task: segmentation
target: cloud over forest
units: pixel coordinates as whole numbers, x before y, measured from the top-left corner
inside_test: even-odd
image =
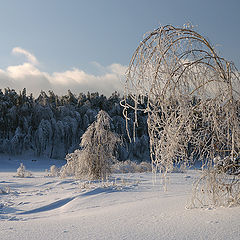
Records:
[[[28,93],[33,93],[36,97],[42,89],[43,91],[53,90],[57,94],[61,95],[66,93],[68,89],[77,94],[80,92],[95,92],[97,91],[108,96],[115,91],[122,93],[124,75],[127,67],[117,63],[114,63],[108,66],[102,66],[98,63],[94,64],[96,68],[101,68],[101,74],[90,74],[79,68],[73,68],[66,71],[49,73],[41,70],[40,71],[38,59],[31,53],[26,50],[19,47],[12,48],[12,53],[15,55],[21,54],[25,56],[26,60],[22,64],[18,65],[9,66],[5,69],[0,69],[0,90],[7,87],[15,89],[17,91],[27,87]]]

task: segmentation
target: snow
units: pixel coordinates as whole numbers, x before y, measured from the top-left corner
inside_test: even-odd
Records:
[[[42,159],[32,163],[31,158],[21,159],[24,164],[28,164],[27,170],[32,171],[33,177],[23,178],[14,177],[18,164],[10,164],[10,160],[0,157],[0,164],[1,169],[0,176],[0,198],[0,240],[22,239],[59,239],[136,239],[240,239],[240,207],[226,208],[216,208],[186,209],[185,207],[191,196],[192,183],[198,174],[197,170],[189,170],[184,173],[173,173],[169,175],[170,178],[167,191],[164,191],[160,178],[156,178],[150,173],[142,173],[114,174],[107,182],[91,181],[82,181],[71,178],[48,177],[44,171],[51,164],[53,160]]]

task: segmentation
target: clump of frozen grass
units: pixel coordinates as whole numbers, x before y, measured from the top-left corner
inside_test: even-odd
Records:
[[[104,180],[83,180],[79,182],[79,186],[82,191],[87,191],[97,189],[102,189],[115,190],[120,191],[124,189],[128,189],[134,187],[138,185],[140,181],[139,180],[135,181],[133,181],[127,178],[121,177],[114,177],[116,178],[111,177]]]
[[[57,166],[56,168],[56,165],[52,165],[50,168],[50,170],[46,170],[46,173],[48,177],[56,177],[60,176],[60,170]]]
[[[92,190],[98,188],[111,188],[116,186],[118,185],[114,182],[116,181],[112,181],[106,180],[108,181],[83,181],[79,183],[80,188],[84,190]]]
[[[127,161],[120,162],[120,161],[114,164],[113,164],[111,168],[113,173],[133,173],[146,172],[150,172],[152,171],[152,167],[150,163],[146,162],[137,163],[130,160],[125,160]]]
[[[21,163],[19,169],[18,167],[16,177],[22,177],[20,178],[28,177],[32,177],[32,173],[26,170],[25,165],[24,167],[23,163]]]
[[[9,194],[10,192],[11,191],[9,186],[5,186],[7,187],[2,187],[4,188],[0,187],[0,194]]]

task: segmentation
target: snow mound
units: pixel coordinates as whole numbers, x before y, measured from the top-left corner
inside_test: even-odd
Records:
[[[49,211],[59,208],[65,205],[74,199],[73,197],[71,198],[67,198],[59,200],[47,205],[31,210],[22,212],[18,214],[29,214],[38,213],[42,212]]]

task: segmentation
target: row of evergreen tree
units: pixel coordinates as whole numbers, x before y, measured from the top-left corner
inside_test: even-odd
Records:
[[[139,125],[135,142],[130,142],[126,130],[125,120],[122,113],[122,108],[120,105],[121,97],[116,91],[108,98],[98,93],[80,93],[77,97],[69,89],[66,95],[62,96],[58,96],[52,91],[47,92],[42,91],[38,97],[34,98],[32,94],[27,95],[25,88],[18,93],[12,89],[7,88],[0,91],[0,153],[14,154],[15,155],[27,153],[34,154],[37,156],[47,156],[51,158],[64,158],[66,154],[72,152],[79,147],[81,141],[81,137],[89,125],[94,121],[97,114],[100,110],[106,111],[112,119],[111,129],[121,137],[122,142],[116,150],[116,155],[119,160],[134,159],[145,160],[149,158],[149,139],[147,131],[147,116],[140,112],[138,117]],[[134,119],[134,111],[128,116]],[[130,124],[130,133],[133,125]]]

